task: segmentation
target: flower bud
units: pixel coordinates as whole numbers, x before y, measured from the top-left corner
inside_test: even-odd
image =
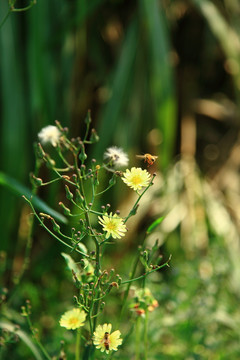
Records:
[[[62,202],[59,202],[59,204],[62,208],[65,215],[70,215],[71,213],[70,209],[65,206]]]
[[[99,137],[95,129],[93,129],[91,130],[90,141],[93,143],[95,143],[99,141]]]
[[[72,200],[73,199],[73,195],[70,190],[68,186],[69,185],[65,185],[66,197],[68,200]]]

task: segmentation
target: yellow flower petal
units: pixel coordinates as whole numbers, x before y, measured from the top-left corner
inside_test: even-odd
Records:
[[[141,189],[143,187],[147,187],[149,184],[151,180],[151,175],[146,171],[148,170],[134,167],[130,169],[132,170],[127,169],[123,174],[122,179],[124,183],[131,188],[132,188],[136,191]]]
[[[105,352],[104,351],[108,354],[111,350],[117,351],[118,346],[122,344],[122,339],[120,338],[121,334],[119,330],[114,331],[111,335],[112,325],[110,324],[106,324],[102,325],[98,325],[95,332],[94,333],[93,342],[97,349],[100,349],[101,352]],[[106,337],[106,333],[108,333],[107,336],[107,340]]]
[[[103,229],[106,233],[106,238],[109,238],[111,235],[114,239],[119,238],[120,238],[124,236],[126,231],[127,231],[125,224],[123,223],[123,219],[121,218],[116,214],[112,215],[112,211],[109,215],[103,215],[101,218],[100,216],[98,217],[100,225],[104,228]]]
[[[61,326],[66,328],[70,330],[70,329],[74,330],[84,325],[84,324],[86,317],[86,313],[78,308],[73,308],[73,309],[66,312],[62,315],[60,321],[59,320],[60,326]]]

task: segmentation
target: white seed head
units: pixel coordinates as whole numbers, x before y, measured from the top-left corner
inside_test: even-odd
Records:
[[[104,159],[111,161],[115,168],[122,167],[126,167],[128,164],[129,160],[128,156],[122,149],[115,146],[112,146],[107,149],[104,154]]]
[[[59,129],[55,126],[51,125],[49,125],[45,127],[38,133],[38,137],[41,143],[44,144],[50,143],[52,146],[56,147],[60,139],[61,133]]]

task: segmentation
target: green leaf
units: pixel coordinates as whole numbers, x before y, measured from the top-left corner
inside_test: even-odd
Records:
[[[148,227],[147,231],[147,234],[149,234],[163,221],[164,217],[161,217],[157,219]]]
[[[204,17],[208,23],[209,27],[213,33],[220,43],[223,50],[227,59],[230,60],[229,65],[234,67],[234,71],[231,72],[237,92],[236,94],[238,97],[238,101],[240,101],[239,95],[240,85],[240,70],[238,65],[236,72],[236,65],[234,64],[239,64],[240,54],[240,43],[238,31],[237,26],[236,29],[227,22],[222,14],[218,9],[214,2],[207,0],[191,0],[193,4],[197,7]]]
[[[176,131],[176,106],[175,83],[173,71],[173,68],[170,61],[170,35],[164,11],[161,5],[161,1],[155,0],[142,0],[139,2],[141,12],[143,28],[146,39],[148,50],[150,92],[154,108],[154,117],[156,125],[161,131],[163,139],[161,153],[161,161],[164,168],[167,166],[172,158],[175,141]]]
[[[64,258],[67,264],[67,265],[71,272],[73,271],[76,275],[78,279],[79,281],[81,277],[80,272],[80,271],[77,265],[70,255],[69,255],[65,253],[61,253],[61,254]]]
[[[111,84],[109,84],[112,94],[112,95],[102,111],[100,124],[98,131],[101,141],[97,143],[94,150],[93,157],[98,159],[100,155],[112,141],[118,125],[121,119],[121,110],[123,106],[125,95],[131,86],[132,78],[133,80],[134,65],[138,41],[138,28],[136,18],[132,20],[132,21],[127,31],[117,66],[113,75]]]
[[[17,328],[12,324],[7,322],[1,321],[0,322],[0,328],[5,329],[19,336],[19,337],[26,345],[31,351],[36,359],[39,360],[43,360],[43,358],[40,353],[38,349],[29,336],[23,331],[19,329],[15,329]]]
[[[13,178],[7,175],[2,172],[0,172],[0,184],[8,189],[14,194],[20,197],[24,195],[26,198],[31,199],[32,205],[38,209],[38,210],[48,214],[54,217],[54,219],[62,223],[67,224],[68,220],[64,216],[53,209],[51,208],[37,196],[33,196],[30,190],[26,187]]]

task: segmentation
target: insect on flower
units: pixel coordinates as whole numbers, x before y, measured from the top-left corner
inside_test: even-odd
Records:
[[[109,332],[105,332],[104,337],[104,345],[106,350],[109,350],[110,340],[110,336]]]
[[[153,165],[156,160],[158,157],[159,156],[155,156],[148,153],[147,153],[143,155],[136,155],[137,158],[145,160],[143,161],[146,162],[148,165],[149,166]]]
[[[100,349],[101,353],[105,351],[108,355],[110,353],[109,352],[113,350],[116,351],[118,350],[118,346],[122,344],[122,339],[120,338],[121,334],[119,330],[117,330],[113,332],[111,332],[112,328],[112,324],[106,324],[102,325],[98,325],[93,335],[93,342],[97,349]]]

